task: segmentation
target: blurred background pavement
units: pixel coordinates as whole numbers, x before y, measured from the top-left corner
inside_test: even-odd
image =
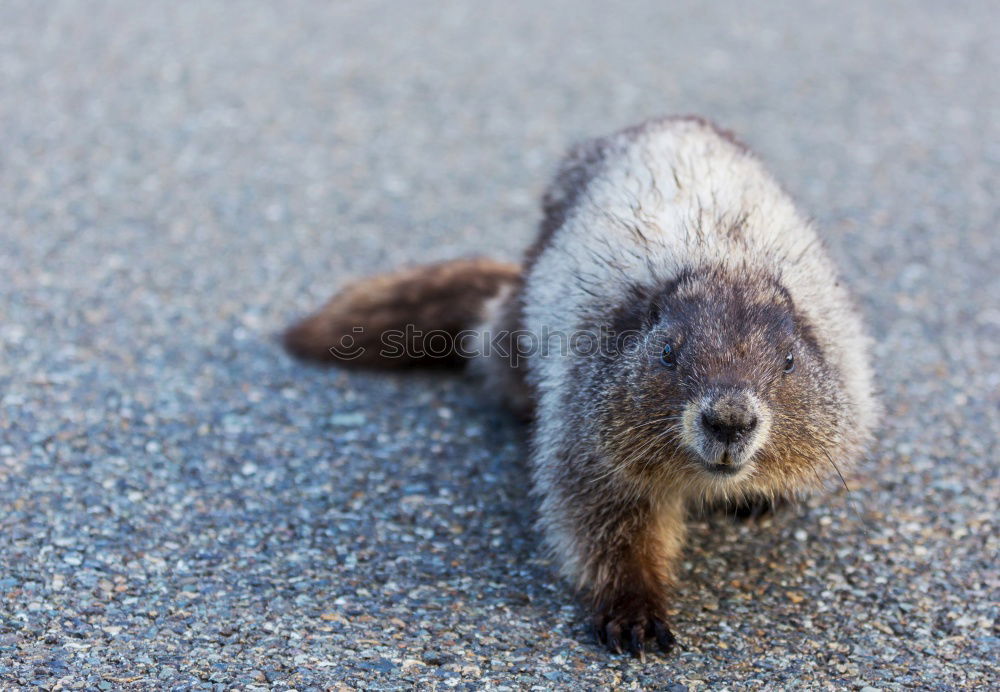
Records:
[[[712,687],[985,688],[998,685],[998,441],[1000,434],[1000,247],[996,193],[1000,185],[1000,10],[995,2],[329,2],[7,2],[0,5],[0,687],[103,687],[362,687]],[[539,551],[526,484],[524,432],[501,411],[483,407],[474,385],[458,376],[349,374],[297,365],[274,344],[274,333],[350,278],[407,263],[478,254],[516,259],[535,231],[541,189],[569,144],[663,113],[700,113],[735,131],[755,149],[817,221],[872,327],[888,417],[868,463],[849,479],[852,489],[815,500],[760,527],[738,527],[721,518],[696,525],[673,618],[683,651],[642,665],[594,647],[581,610]]]

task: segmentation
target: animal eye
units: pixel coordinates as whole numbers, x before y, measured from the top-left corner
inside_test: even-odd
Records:
[[[664,346],[660,356],[660,361],[662,365],[668,368],[673,368],[676,364],[676,353],[672,346],[669,343]]]
[[[793,372],[795,368],[795,363],[793,353],[789,352],[786,356],[784,361],[784,365],[783,372],[787,374]]]

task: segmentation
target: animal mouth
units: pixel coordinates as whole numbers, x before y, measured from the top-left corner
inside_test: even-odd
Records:
[[[729,446],[725,447],[719,456],[713,459],[703,459],[702,464],[703,468],[711,475],[719,477],[734,477],[739,475],[747,469],[749,460],[745,455],[738,453]]]
[[[742,466],[729,463],[711,463],[705,464],[705,468],[711,473],[724,476],[731,476],[735,475],[741,471],[743,467]]]

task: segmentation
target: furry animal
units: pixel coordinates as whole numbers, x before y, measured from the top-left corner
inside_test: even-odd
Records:
[[[667,622],[666,605],[685,539],[685,517],[691,509],[720,502],[752,509],[803,493],[857,460],[870,438],[879,411],[872,393],[867,341],[858,314],[812,226],[756,157],[730,135],[698,117],[657,119],[578,146],[567,155],[544,198],[541,231],[519,266],[483,260],[457,260],[363,281],[348,288],[286,334],[287,349],[302,357],[370,367],[392,367],[470,361],[492,391],[501,393],[516,411],[531,418],[533,485],[540,502],[540,528],[561,569],[589,603],[599,641],[616,653],[626,649],[643,659],[648,639],[667,652],[676,642]],[[338,347],[348,335],[364,354],[346,361]],[[427,349],[432,332],[452,348]]]

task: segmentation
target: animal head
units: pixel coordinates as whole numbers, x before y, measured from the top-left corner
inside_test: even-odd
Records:
[[[705,499],[751,491],[769,494],[792,491],[827,474],[838,451],[838,428],[843,425],[844,407],[836,372],[831,371],[809,324],[797,310],[791,297],[776,278],[747,271],[689,271],[655,290],[637,291],[616,314],[615,344],[604,365],[614,373],[597,389],[602,402],[602,444],[621,472],[650,480],[666,474],[696,488]]]

